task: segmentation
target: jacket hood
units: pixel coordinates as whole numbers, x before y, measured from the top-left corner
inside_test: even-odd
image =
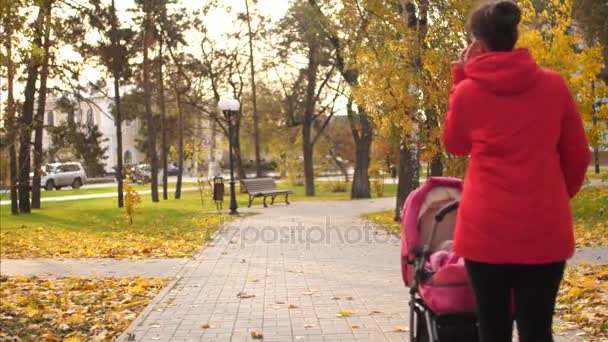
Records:
[[[535,61],[527,49],[518,49],[508,52],[493,52],[480,55],[476,57],[466,64],[464,70],[466,77],[480,83],[485,88],[496,94],[505,95],[522,93],[536,84],[540,69]]]

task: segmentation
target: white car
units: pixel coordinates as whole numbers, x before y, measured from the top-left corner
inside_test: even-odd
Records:
[[[54,163],[46,165],[43,176],[41,180],[41,185],[45,190],[50,191],[54,189],[59,190],[63,187],[71,186],[73,189],[77,189],[86,183],[87,179],[86,172],[80,163],[76,162],[69,162],[67,163]]]

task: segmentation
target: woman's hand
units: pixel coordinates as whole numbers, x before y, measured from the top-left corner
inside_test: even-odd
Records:
[[[471,44],[461,52],[459,60],[453,63],[455,65],[458,67],[463,68],[470,60],[479,55],[486,52],[485,45],[481,41],[477,40],[473,40]]]

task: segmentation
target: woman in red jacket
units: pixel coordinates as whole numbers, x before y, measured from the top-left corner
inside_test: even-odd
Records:
[[[552,320],[557,292],[562,278],[566,260],[573,255],[574,245],[570,200],[580,189],[590,157],[584,129],[573,98],[560,74],[539,67],[527,49],[514,49],[517,40],[521,11],[513,1],[502,0],[483,4],[472,13],[469,24],[474,41],[463,53],[459,62],[453,66],[454,84],[450,97],[443,138],[447,150],[456,155],[471,155],[457,219],[454,250],[465,258],[477,304],[481,342],[511,342],[513,321],[511,306],[515,305],[515,316],[521,342],[539,342],[552,341]]]

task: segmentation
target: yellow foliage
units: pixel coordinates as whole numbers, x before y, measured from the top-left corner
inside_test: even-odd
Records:
[[[102,231],[92,230],[39,228],[10,230],[0,232],[0,250],[2,258],[50,258],[67,257],[71,258],[84,257],[127,258],[174,257],[188,257],[202,246],[212,235],[229,217],[224,215],[203,215],[183,223],[188,229],[182,227],[162,226],[125,227]]]
[[[127,176],[124,181],[124,205],[125,219],[129,224],[133,224],[133,219],[136,213],[137,207],[141,202],[141,199],[139,194],[131,184]]]
[[[120,279],[111,277],[103,278],[83,278],[43,279],[35,277],[0,277],[0,321],[0,340],[84,341],[96,340],[100,341],[113,340],[127,327],[167,283],[169,279],[136,277]],[[27,292],[27,297],[22,296]]]
[[[421,161],[428,161],[443,150],[440,137],[441,127],[447,108],[447,98],[451,84],[451,62],[457,59],[460,52],[466,45],[468,36],[465,27],[467,14],[474,2],[465,0],[438,0],[430,3],[428,24],[422,34],[423,42],[418,41],[420,32],[407,27],[392,2],[385,0],[365,0],[362,6],[372,12],[367,29],[367,39],[360,41],[350,40],[346,56],[350,67],[356,68],[360,75],[360,84],[352,89],[352,94],[357,103],[367,109],[379,132],[387,132],[383,127],[392,126],[401,130],[403,138],[418,141]],[[588,137],[592,144],[599,143],[599,132],[604,131],[608,114],[608,104],[596,109],[596,124],[592,122],[592,106],[595,99],[608,96],[608,87],[602,82],[593,82],[604,65],[600,46],[586,44],[583,36],[577,30],[573,30],[572,0],[549,0],[546,9],[540,13],[535,10],[531,0],[521,0],[523,18],[519,46],[528,47],[541,66],[558,71],[569,84],[587,127]],[[335,25],[334,30],[343,30],[345,36],[356,37],[360,18],[357,11],[360,7],[359,1],[342,0],[343,7],[337,16],[340,25]],[[455,174],[461,174],[461,161],[455,161]]]

